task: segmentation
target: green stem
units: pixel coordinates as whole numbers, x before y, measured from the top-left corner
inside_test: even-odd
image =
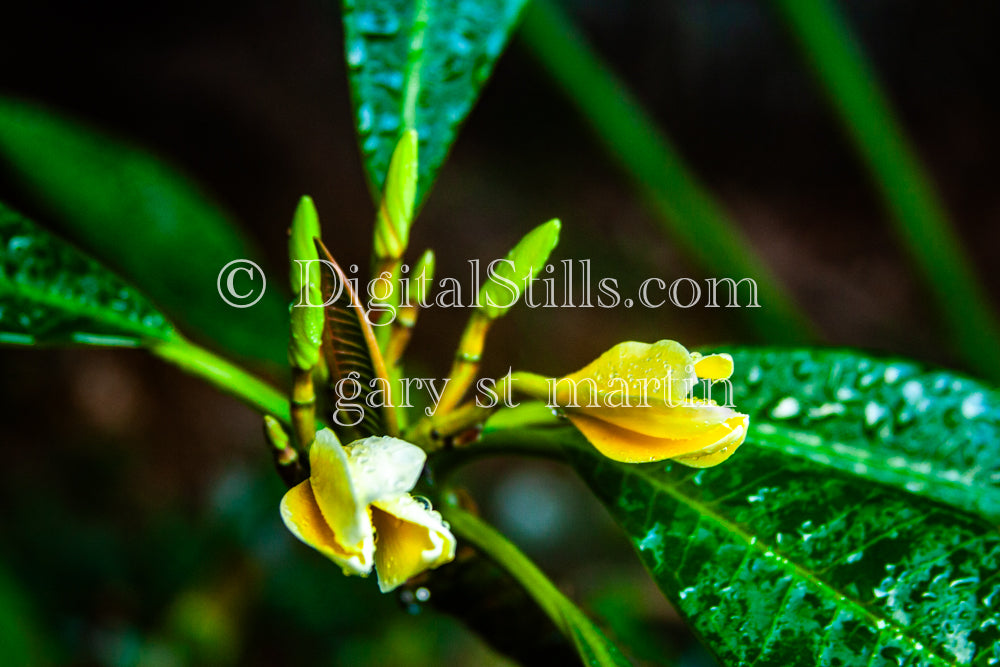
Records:
[[[945,209],[882,91],[862,51],[837,7],[828,0],[774,0],[774,5],[791,29],[812,65],[831,102],[865,162],[892,216],[896,233],[925,279],[945,320],[953,343],[973,369],[995,379],[1000,379],[1000,326],[990,306],[989,298],[977,280]]]
[[[458,345],[446,385],[436,408],[435,415],[439,416],[447,414],[457,406],[475,380],[477,375],[486,336],[492,324],[493,320],[477,309],[471,315]]]
[[[586,42],[562,11],[548,0],[536,0],[526,9],[520,34],[543,66],[590,124],[610,154],[636,183],[653,207],[664,231],[705,269],[721,277],[751,278],[756,282],[761,308],[741,308],[749,324],[762,339],[775,343],[803,343],[815,338],[815,331],[768,268],[757,256],[749,242],[703,186],[666,136],[658,130],[653,120]]]
[[[565,425],[565,420],[560,419],[544,401],[527,401],[514,406],[501,408],[490,416],[484,425],[484,433],[491,434],[491,433],[526,428]]]
[[[545,575],[530,559],[493,527],[472,514],[453,506],[442,506],[441,511],[455,533],[492,559],[509,573],[525,590],[567,638],[573,642],[585,665],[627,665],[628,663],[600,631]]]
[[[156,343],[150,347],[150,351],[155,355],[191,374],[201,377],[224,392],[241,400],[248,405],[266,414],[270,414],[286,425],[290,425],[290,409],[287,397],[280,391],[219,356],[184,339],[178,338]]]

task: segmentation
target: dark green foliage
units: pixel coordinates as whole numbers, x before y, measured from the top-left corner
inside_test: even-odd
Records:
[[[251,308],[235,309],[222,302],[215,285],[219,272],[229,261],[255,256],[233,221],[189,180],[153,156],[102,133],[30,104],[0,98],[0,167],[11,171],[67,234],[91,254],[140,288],[179,325],[188,327],[195,337],[206,337],[232,354],[283,361],[287,312],[281,290],[272,284],[260,303]]]
[[[698,471],[672,462],[628,466],[607,460],[585,447],[570,448],[570,459],[624,529],[647,569],[710,649],[727,665],[987,665],[1000,658],[1000,533],[983,519],[899,490],[747,443],[724,466]]]
[[[852,351],[745,349],[732,351],[736,368],[732,379],[736,408],[751,415],[750,437],[755,443],[867,478],[883,482],[975,512],[995,524],[1000,522],[1000,394],[978,381],[950,371],[931,369],[915,362],[877,359]],[[713,395],[722,401],[721,386],[716,386]]]
[[[28,345],[65,343],[137,346],[147,339],[169,339],[175,335],[172,326],[141,294],[90,258],[0,203],[0,343]]]
[[[419,133],[419,165],[417,207],[423,202],[455,139],[458,130],[473,105],[508,40],[527,0],[419,0],[344,0],[345,47],[360,146],[374,201],[379,201],[392,154],[402,130],[413,128]]]

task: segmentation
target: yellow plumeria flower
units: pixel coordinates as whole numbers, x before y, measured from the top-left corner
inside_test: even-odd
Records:
[[[692,398],[692,392],[699,379],[727,380],[733,371],[732,357],[724,354],[705,356],[690,352],[676,341],[662,340],[652,344],[627,342],[616,345],[583,369],[559,379],[546,379],[521,372],[512,376],[515,388],[537,398],[545,398],[551,407],[559,407],[594,447],[607,457],[621,462],[634,463],[671,459],[693,467],[710,467],[725,461],[746,438],[749,416],[709,400]]]
[[[342,567],[345,574],[367,576],[375,567],[381,592],[391,591],[413,576],[453,560],[457,542],[440,514],[409,494],[421,473],[427,455],[415,445],[392,437],[370,437],[342,447],[332,430],[325,429],[317,433],[309,452],[311,471],[310,478],[289,490],[281,500],[281,516],[286,526],[298,539],[319,551]]]

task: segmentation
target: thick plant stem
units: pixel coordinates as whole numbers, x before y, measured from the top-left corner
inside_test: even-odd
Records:
[[[291,412],[292,428],[300,451],[306,452],[315,437],[316,429],[316,400],[315,389],[311,369],[292,368],[293,379],[291,395]]]
[[[463,510],[453,507],[442,507],[442,513],[456,533],[486,554],[511,573],[562,631],[566,632],[562,611],[564,605],[572,605],[546,576],[518,549],[501,534],[482,520]]]
[[[150,351],[155,355],[191,374],[201,377],[225,393],[235,397],[264,414],[270,414],[284,424],[290,424],[290,413],[289,402],[283,393],[230,362],[203,348],[199,347],[180,337],[166,341],[157,343],[150,347]]]
[[[613,665],[625,665],[629,664],[592,623],[545,575],[530,559],[493,527],[472,514],[453,506],[444,506],[441,513],[449,522],[455,533],[492,559],[518,581],[567,639],[573,642],[586,664]]]
[[[952,341],[972,369],[995,380],[1000,379],[1000,326],[989,304],[989,298],[977,280],[943,205],[877,82],[876,78],[843,17],[835,5],[827,0],[774,0],[774,5],[793,32],[800,46],[813,65],[818,78],[860,154],[892,215],[896,233],[927,283],[943,316]]]
[[[624,86],[595,53],[561,10],[548,0],[535,0],[525,11],[520,35],[545,69],[589,123],[610,154],[633,180],[651,204],[664,231],[704,268],[719,278],[750,278],[756,282],[761,308],[741,308],[757,336],[771,343],[803,343],[815,338],[816,332],[765,264],[760,260],[743,234],[701,184],[675,148]]]

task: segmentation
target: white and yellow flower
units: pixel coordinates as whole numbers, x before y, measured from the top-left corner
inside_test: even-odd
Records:
[[[620,343],[580,370],[556,380],[524,373],[514,374],[515,387],[560,409],[595,448],[609,458],[629,464],[672,459],[693,467],[710,467],[725,461],[744,441],[749,423],[749,416],[709,400],[692,397],[694,385],[700,380],[727,380],[733,371],[732,357],[724,354],[705,356],[690,352],[681,344],[666,339],[652,344],[629,342]]]
[[[288,529],[299,539],[340,565],[345,574],[367,576],[375,567],[382,592],[391,591],[413,576],[451,561],[455,557],[456,540],[439,513],[409,494],[420,476],[427,455],[415,445],[392,437],[370,437],[342,447],[332,431],[325,429],[317,433],[309,452],[311,471],[310,478],[287,491],[281,502],[281,516]]]

